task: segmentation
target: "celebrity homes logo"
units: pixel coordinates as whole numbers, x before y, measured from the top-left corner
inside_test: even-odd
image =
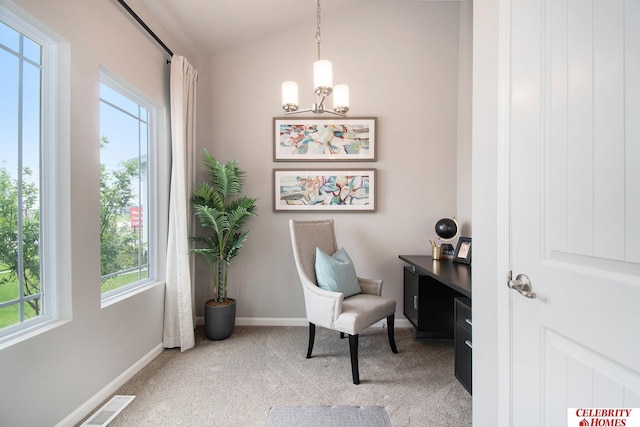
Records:
[[[568,408],[568,427],[640,427],[640,408]]]

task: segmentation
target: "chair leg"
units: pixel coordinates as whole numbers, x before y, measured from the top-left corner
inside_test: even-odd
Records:
[[[359,384],[359,380],[358,357],[358,334],[354,335],[349,335],[349,341],[351,358],[351,362],[353,383],[357,385]]]
[[[308,349],[306,358],[308,359],[312,357],[311,356],[313,348],[315,335],[315,329],[316,325],[312,323],[309,323],[309,334]]]
[[[394,321],[395,315],[393,314],[387,317],[387,326],[389,343],[393,353],[397,355],[398,351],[395,343],[394,332]]]

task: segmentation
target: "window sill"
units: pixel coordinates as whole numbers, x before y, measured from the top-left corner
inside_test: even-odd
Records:
[[[105,297],[102,298],[101,304],[101,308],[103,309],[127,299],[134,296],[147,291],[158,286],[164,286],[166,282],[160,281],[151,281],[126,291]]]
[[[71,321],[71,319],[51,319],[36,323],[29,327],[17,331],[4,337],[0,338],[0,351],[23,342],[39,335],[57,328]]]

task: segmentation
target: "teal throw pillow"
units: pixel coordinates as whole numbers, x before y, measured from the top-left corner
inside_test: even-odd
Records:
[[[357,294],[361,293],[354,266],[352,261],[345,250],[341,248],[334,254],[330,256],[325,253],[320,249],[316,247],[316,254],[315,269],[317,282],[319,287],[326,290],[343,293],[345,298]]]

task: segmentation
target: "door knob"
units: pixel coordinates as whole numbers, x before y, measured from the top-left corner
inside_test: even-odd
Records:
[[[532,288],[531,280],[524,274],[518,274],[515,279],[508,280],[508,287],[517,291],[522,295],[526,297],[534,300],[537,296],[536,292],[531,292]]]

